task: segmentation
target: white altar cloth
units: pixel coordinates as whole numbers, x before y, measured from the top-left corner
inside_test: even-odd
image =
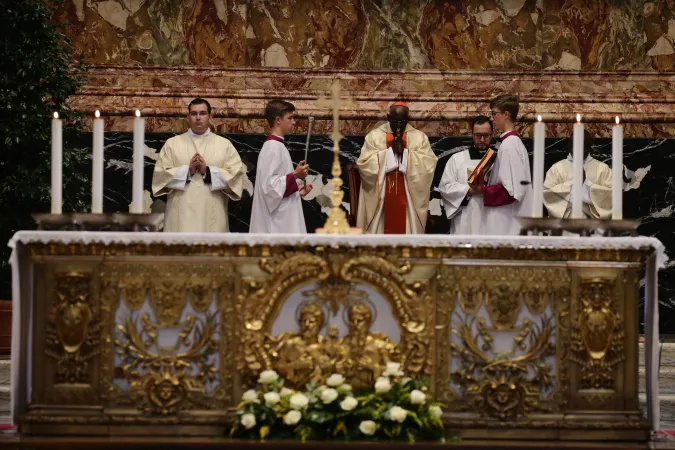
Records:
[[[658,269],[665,267],[667,259],[663,244],[657,238],[647,237],[497,236],[430,235],[324,235],[310,234],[302,235],[219,233],[102,232],[20,231],[15,234],[8,244],[13,250],[11,259],[13,292],[12,351],[12,413],[15,423],[20,412],[25,410],[25,405],[17,399],[28,399],[30,395],[28,383],[22,383],[19,361],[21,328],[20,279],[18,254],[17,250],[19,246],[31,243],[61,242],[65,244],[74,243],[99,243],[106,244],[155,243],[201,245],[229,244],[238,245],[290,245],[372,247],[376,246],[466,248],[476,247],[485,248],[507,247],[541,249],[574,248],[621,249],[651,247],[653,250],[647,262],[645,288],[645,355],[648,419],[654,432],[659,430],[660,411],[658,385],[658,342],[659,332],[658,289]]]

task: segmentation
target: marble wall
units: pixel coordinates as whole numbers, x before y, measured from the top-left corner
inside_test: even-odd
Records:
[[[452,0],[334,0],[65,0],[55,16],[72,24],[67,32],[73,40],[74,47],[91,63],[119,64],[326,68],[379,69],[513,69],[542,70],[559,69],[582,70],[666,70],[675,68],[675,3],[671,0]]]

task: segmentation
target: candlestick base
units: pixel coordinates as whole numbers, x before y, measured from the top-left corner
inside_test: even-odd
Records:
[[[39,230],[62,231],[159,231],[159,227],[163,223],[164,217],[163,213],[140,214],[128,213],[102,213],[98,214],[90,213],[77,213],[55,214],[36,213],[32,215],[37,224]]]
[[[521,225],[521,235],[536,234],[547,232],[554,236],[560,236],[565,231],[578,234],[585,236],[596,234],[607,236],[619,236],[624,235],[637,236],[637,228],[640,224],[640,220],[616,220],[586,219],[534,218],[532,217],[518,217],[518,220]]]

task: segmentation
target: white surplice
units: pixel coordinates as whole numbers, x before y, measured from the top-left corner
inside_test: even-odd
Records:
[[[468,176],[479,163],[481,159],[472,159],[468,149],[456,153],[451,156],[446,164],[444,172],[439,185],[439,190],[447,218],[451,220],[450,229],[450,234],[478,235],[483,233],[484,210],[482,196],[470,196],[466,205],[461,206],[469,192]]]
[[[238,153],[229,140],[207,130],[203,135],[196,135],[192,130],[167,140],[160,152],[153,175],[152,189],[155,196],[167,195],[164,228],[164,232],[229,232],[228,217],[228,200],[240,200],[246,178],[246,167],[242,162]],[[203,157],[210,172],[211,184],[205,182],[205,177],[198,173],[190,177],[189,163],[196,152]]]
[[[301,196],[297,191],[284,198],[287,174],[294,172],[294,168],[289,152],[283,143],[273,140],[267,140],[262,147],[258,159],[250,227],[250,233],[307,233],[302,206]]]
[[[488,185],[496,185],[501,183],[511,197],[515,198],[515,201],[509,204],[500,206],[485,206],[485,225],[484,234],[491,235],[519,235],[521,227],[517,219],[520,216],[531,216],[532,191],[530,166],[527,151],[520,138],[514,134],[505,138],[499,146],[496,159],[491,169]]]

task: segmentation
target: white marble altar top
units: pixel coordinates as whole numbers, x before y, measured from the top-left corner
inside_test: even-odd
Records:
[[[50,242],[75,243],[102,243],[106,245],[114,243],[128,244],[133,243],[197,244],[204,245],[224,244],[243,245],[271,245],[352,246],[364,246],[455,247],[459,248],[476,247],[550,248],[634,248],[652,247],[656,255],[657,268],[663,268],[668,260],[663,245],[658,239],[651,237],[582,237],[562,236],[558,237],[542,236],[479,236],[457,235],[348,235],[288,234],[206,233],[124,232],[18,231],[8,243],[12,249],[18,243]]]

